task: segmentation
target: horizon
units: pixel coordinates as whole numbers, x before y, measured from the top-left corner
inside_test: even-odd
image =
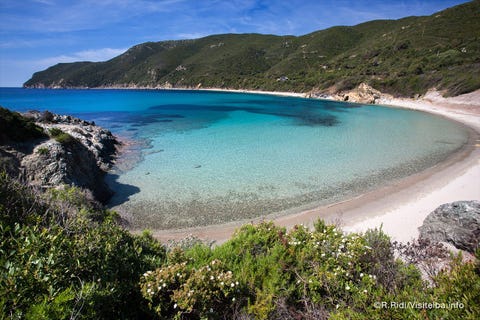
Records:
[[[102,1],[89,0],[74,4],[69,1],[59,0],[30,0],[19,3],[13,0],[4,0],[0,4],[0,87],[21,87],[35,72],[43,70],[58,63],[82,61],[105,61],[121,54],[134,45],[151,41],[194,39],[216,34],[237,33],[253,33],[298,36],[340,25],[352,26],[364,22],[381,19],[397,19],[409,16],[425,16],[468,1],[460,0],[421,1],[415,0],[393,1],[367,0],[287,1],[238,0],[226,1],[211,0],[199,2],[186,0],[140,1],[127,0],[119,1],[106,0]]]

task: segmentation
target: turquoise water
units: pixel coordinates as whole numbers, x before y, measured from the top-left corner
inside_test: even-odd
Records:
[[[456,123],[429,114],[402,109],[285,97],[218,92],[123,90],[50,90],[0,89],[0,104],[21,111],[36,109],[71,114],[94,121],[120,135],[141,142],[135,152],[141,155],[140,159],[130,170],[121,170],[121,165],[107,178],[117,193],[110,204],[130,221],[133,228],[168,228],[204,225],[290,212],[340,200],[435,165],[467,142],[468,132]]]

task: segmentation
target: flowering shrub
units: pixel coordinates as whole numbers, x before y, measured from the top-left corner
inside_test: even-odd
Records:
[[[371,250],[364,238],[354,234],[346,235],[339,231],[333,226],[325,226],[321,224],[312,232],[303,226],[297,226],[288,235],[290,250],[298,257],[294,272],[297,280],[296,296],[303,299],[307,297],[314,303],[320,303],[335,307],[349,304],[353,296],[357,296],[365,300],[376,286],[376,276],[367,273],[368,268],[362,261],[362,257],[370,254]]]
[[[231,309],[241,291],[241,287],[239,281],[235,279],[232,271],[226,269],[223,263],[219,260],[213,260],[208,264],[198,269],[192,268],[185,262],[172,265],[144,273],[140,281],[142,294],[149,303],[150,307],[161,317],[169,317],[173,316],[179,318],[183,316],[198,317],[206,317],[210,318],[225,315],[227,310]]]

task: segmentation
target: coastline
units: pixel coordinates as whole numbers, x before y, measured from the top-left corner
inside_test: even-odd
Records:
[[[442,116],[461,123],[471,129],[469,141],[465,146],[442,162],[417,174],[392,182],[385,186],[351,199],[294,214],[271,218],[277,225],[290,228],[298,224],[310,226],[320,217],[329,223],[339,224],[347,232],[363,232],[368,229],[381,227],[393,240],[405,242],[418,236],[418,230],[426,216],[441,204],[461,200],[480,200],[480,194],[480,116],[480,89],[469,94],[452,98],[443,98],[435,91],[429,91],[422,99],[386,98],[380,99],[378,104],[393,107],[404,108],[426,112]],[[263,220],[270,220],[268,216],[248,221],[239,221],[223,224],[182,229],[152,230],[153,236],[163,242],[182,239],[190,235],[207,240],[213,240],[220,244],[229,239],[237,229],[247,222],[257,223]],[[245,90],[228,90],[212,88],[196,90],[268,94],[297,97],[306,97],[306,94],[283,92],[268,92]]]

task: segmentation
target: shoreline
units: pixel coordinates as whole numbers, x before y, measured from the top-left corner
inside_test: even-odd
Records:
[[[428,92],[422,99],[386,98],[380,99],[378,104],[389,107],[404,108],[436,114],[460,123],[470,129],[469,140],[466,145],[443,161],[432,167],[410,176],[394,181],[367,193],[339,202],[283,216],[272,215],[249,220],[243,220],[215,225],[178,229],[152,230],[153,236],[164,243],[170,240],[178,240],[192,235],[202,239],[221,243],[229,239],[238,228],[247,223],[256,223],[266,220],[272,220],[275,224],[288,228],[301,224],[312,227],[314,222],[321,218],[327,222],[339,224],[345,232],[363,232],[368,229],[381,227],[394,240],[405,242],[419,236],[418,229],[427,215],[442,204],[460,200],[480,200],[480,144],[480,89],[469,94],[452,98],[443,98],[435,91]],[[197,90],[265,94],[298,97],[306,97],[305,93],[269,92],[245,90],[228,90],[212,88],[210,89],[192,89]]]
[[[363,232],[369,229],[381,227],[393,240],[405,242],[417,237],[419,233],[417,228],[421,226],[426,216],[442,204],[462,200],[480,200],[480,118],[480,90],[467,94],[451,98],[444,98],[434,89],[418,99],[396,98],[384,95],[374,104],[395,108],[404,108],[438,115],[460,123],[471,130],[469,141],[463,148],[436,165],[413,175],[394,181],[386,182],[386,185],[346,200],[295,213],[279,216],[278,213],[253,219],[244,219],[216,225],[176,229],[152,229],[153,236],[162,242],[173,240],[179,240],[192,235],[204,240],[222,243],[229,239],[239,227],[246,224],[272,220],[277,225],[290,228],[301,223],[310,227],[320,218],[329,223],[339,224],[345,232]],[[263,94],[311,99],[339,101],[332,96],[324,97],[311,97],[306,93],[281,92],[212,88],[109,88],[87,88],[102,90],[116,89],[131,90],[181,90]],[[142,230],[129,229],[135,234]]]

